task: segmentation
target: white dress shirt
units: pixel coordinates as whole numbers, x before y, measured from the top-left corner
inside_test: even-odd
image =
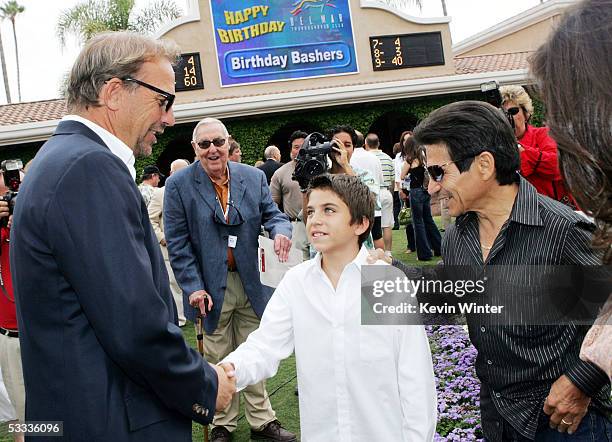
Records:
[[[66,121],[71,120],[79,122],[85,125],[99,136],[112,153],[118,157],[121,161],[125,163],[133,179],[136,180],[135,162],[135,158],[132,150],[126,144],[113,134],[90,120],[77,115],[65,115],[61,121]]]
[[[306,442],[431,441],[435,432],[436,420],[436,395],[431,355],[424,327],[391,325],[377,326],[361,326],[361,266],[367,263],[368,252],[363,246],[356,258],[346,266],[335,290],[321,267],[321,254],[290,269],[279,285],[265,309],[259,328],[248,336],[247,340],[221,362],[232,362],[236,369],[237,388],[243,388],[275,375],[281,360],[287,358],[295,349],[299,390],[299,403],[302,440]]]

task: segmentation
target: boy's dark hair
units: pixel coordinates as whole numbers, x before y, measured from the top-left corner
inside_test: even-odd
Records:
[[[428,117],[415,128],[413,135],[417,145],[445,144],[452,159],[461,173],[470,168],[474,156],[484,151],[490,152],[495,159],[496,179],[500,185],[506,185],[518,182],[519,156],[516,139],[512,128],[501,110],[487,103],[480,101],[458,101],[444,106],[431,112]]]
[[[309,135],[305,132],[300,130],[295,130],[291,135],[289,139],[289,146],[290,148],[294,140],[301,138],[305,138],[304,139]]]
[[[364,217],[368,219],[369,225],[365,232],[359,236],[358,241],[360,247],[368,237],[374,222],[374,217],[375,201],[372,193],[359,177],[343,174],[324,174],[311,179],[306,195],[308,200],[313,189],[326,189],[331,191],[337,195],[348,207],[351,217],[350,221],[351,225],[362,221]]]
[[[327,138],[331,140],[335,135],[342,132],[346,133],[350,135],[352,141],[353,147],[357,147],[358,141],[358,137],[356,132],[351,126],[347,125],[339,125],[330,129],[326,134]]]

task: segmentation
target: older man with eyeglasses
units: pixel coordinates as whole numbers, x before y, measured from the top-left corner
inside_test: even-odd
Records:
[[[193,132],[192,144],[198,161],[167,179],[164,203],[164,220],[170,261],[177,280],[183,291],[186,317],[193,321],[196,317],[197,307],[204,316],[204,352],[208,361],[216,363],[238,347],[259,325],[260,319],[273,290],[261,285],[258,270],[258,236],[262,224],[274,241],[275,251],[281,261],[287,260],[292,230],[288,217],[280,212],[271,197],[265,174],[260,170],[244,164],[228,161],[229,147],[229,134],[224,124],[215,118],[205,118],[197,124]],[[278,441],[294,441],[296,436],[282,428],[273,411],[265,387],[265,382],[245,388],[246,416],[251,428],[251,438]],[[222,442],[230,440],[232,432],[236,429],[239,413],[239,395],[235,394],[229,407],[215,415],[210,441]]]

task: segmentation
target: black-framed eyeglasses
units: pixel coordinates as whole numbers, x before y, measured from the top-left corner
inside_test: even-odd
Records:
[[[217,224],[229,227],[236,227],[241,225],[244,223],[244,219],[237,207],[233,203],[232,201],[229,201],[227,205],[227,221],[222,211],[218,196],[216,198],[216,203],[215,208],[213,216],[213,221]],[[236,213],[235,221],[230,221],[234,218],[231,213],[230,208],[233,208]]]
[[[459,158],[459,159],[445,163],[441,165],[434,165],[426,167],[428,173],[431,179],[436,182],[441,182],[444,176],[445,172],[445,167],[451,164],[456,163],[472,158],[476,157],[482,153],[487,151],[487,148],[481,151],[474,154]]]
[[[199,148],[204,150],[208,149],[211,145],[212,144],[217,147],[223,147],[225,144],[227,140],[224,138],[216,138],[212,140],[201,140],[196,143],[199,147]]]
[[[125,77],[120,79],[125,82],[132,82],[144,87],[161,95],[165,98],[165,111],[168,112],[172,106],[175,100],[175,95],[158,88],[145,82],[129,77]]]

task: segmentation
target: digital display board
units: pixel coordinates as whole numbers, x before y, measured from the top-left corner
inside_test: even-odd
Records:
[[[199,53],[187,53],[185,54],[181,54],[179,60],[174,69],[175,73],[175,90],[178,92],[183,91],[203,89],[204,88]]]
[[[440,32],[431,32],[429,33],[419,33],[399,35],[375,36],[370,38],[370,44],[372,63],[374,71],[379,71],[417,67],[439,65],[445,65],[441,34]]]

